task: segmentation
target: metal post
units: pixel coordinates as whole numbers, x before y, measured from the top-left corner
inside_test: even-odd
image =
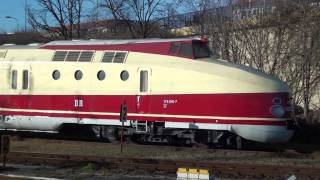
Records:
[[[123,151],[123,135],[124,125],[124,121],[122,121],[121,132],[120,142],[121,146],[121,155]]]
[[[0,153],[3,158],[3,168],[5,168],[6,167],[7,155],[9,153],[10,149],[10,136],[6,135],[2,135],[1,138],[0,147],[1,145],[0,152]]]
[[[17,18],[10,16],[5,16],[6,19],[12,19],[16,21],[16,32],[19,31],[19,23]]]
[[[24,21],[25,19],[24,26],[24,30],[26,33],[27,29],[27,0],[25,0],[24,5],[25,14],[25,18]]]
[[[5,153],[3,156],[3,168],[6,168],[6,165],[7,157]]]
[[[124,123],[127,119],[127,106],[125,100],[123,104],[121,104],[120,109],[120,118],[119,118],[121,123],[122,123],[121,129],[120,142],[121,154],[123,151],[123,139],[124,127]]]

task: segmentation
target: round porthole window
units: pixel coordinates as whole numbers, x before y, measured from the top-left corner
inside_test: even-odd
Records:
[[[101,81],[105,79],[105,75],[106,76],[104,71],[103,70],[99,70],[101,71],[98,71],[97,76],[97,78]]]
[[[60,71],[58,70],[54,70],[52,74],[52,77],[54,80],[58,80],[60,77]]]
[[[78,70],[77,70],[74,75],[75,79],[77,80],[81,80],[83,76],[82,71]]]
[[[125,81],[129,78],[129,74],[128,71],[125,70],[121,72],[120,75],[121,80]]]

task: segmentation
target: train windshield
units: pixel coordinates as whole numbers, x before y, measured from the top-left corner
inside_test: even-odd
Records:
[[[210,50],[207,44],[208,43],[197,42],[193,42],[194,54],[194,58],[209,58],[210,56]]]

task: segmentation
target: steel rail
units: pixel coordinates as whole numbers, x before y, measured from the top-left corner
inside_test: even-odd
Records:
[[[8,159],[8,163],[31,164],[37,164],[59,166],[70,166],[79,165],[79,163],[86,163],[90,162],[100,164],[104,166],[112,168],[131,169],[139,169],[151,172],[160,171],[164,171],[170,173],[175,173],[177,169],[182,167],[187,168],[201,168],[209,170],[210,173],[217,175],[249,176],[268,176],[273,177],[277,176],[292,175],[307,177],[320,177],[320,168],[313,167],[299,166],[288,165],[288,166],[281,165],[259,164],[228,163],[214,162],[202,162],[182,160],[145,159],[141,158],[120,158],[96,156],[71,155],[57,154],[28,153],[21,152],[10,152],[7,157]]]

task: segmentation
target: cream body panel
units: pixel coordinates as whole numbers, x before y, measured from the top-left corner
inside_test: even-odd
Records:
[[[27,130],[48,131],[58,131],[62,124],[65,123],[77,123],[77,118],[63,118],[57,117],[51,118],[53,117],[39,116],[22,116],[16,115],[18,116],[11,116],[1,117],[0,124],[1,129],[6,129]]]
[[[231,132],[232,132],[246,139],[258,142],[267,143],[284,143],[289,141],[292,137],[294,133],[294,130],[288,130],[286,126],[276,126],[258,125],[260,126],[252,125],[232,125],[231,128]]]
[[[17,61],[22,61],[24,62],[29,61],[27,62],[33,61],[31,62],[38,61],[50,61],[54,53],[54,51],[53,50],[39,49],[8,49],[6,55],[7,56],[3,59],[0,59],[0,60],[7,61],[12,61],[16,62]]]
[[[3,92],[7,92],[9,88],[10,80],[10,68],[12,68],[8,65],[10,64],[2,64],[1,62],[0,71],[0,82],[1,82],[0,86],[0,90],[1,94]]]
[[[6,55],[6,59],[16,59],[13,61],[0,61],[1,65],[9,67],[18,65],[31,68],[30,90],[25,92],[21,92],[21,94],[59,94],[63,95],[74,94],[106,95],[110,94],[129,95],[139,94],[139,69],[147,69],[151,70],[149,80],[150,94],[206,94],[229,93],[257,93],[280,92],[288,92],[289,90],[286,84],[277,79],[260,72],[255,69],[217,60],[213,60],[209,62],[169,56],[130,52],[125,63],[103,63],[99,62],[104,54],[101,52],[97,51],[92,62],[52,62],[53,50],[47,50],[30,49],[28,54],[34,51],[34,57],[33,61],[21,61],[16,58],[26,59],[30,58],[17,55],[14,58]],[[129,73],[129,79],[125,81],[120,80],[120,72],[126,69]],[[97,79],[97,71],[104,70],[106,74],[105,80],[101,81]],[[83,74],[83,78],[75,81],[74,74],[76,70],[81,70]],[[61,76],[59,80],[53,80],[52,72],[59,69]],[[2,87],[0,94],[15,94],[15,91],[7,91]],[[11,52],[17,50],[8,50],[9,55]]]
[[[42,64],[33,65],[34,68],[32,72],[34,77],[33,83],[33,87],[32,94],[44,94],[87,95],[91,95],[126,94],[131,94],[137,91],[138,81],[133,81],[138,78],[136,73],[131,73],[137,71],[136,67],[128,66],[125,67],[121,64],[112,64],[78,63],[56,63],[56,65],[48,64],[50,65]],[[120,73],[124,70],[129,71],[129,79],[126,81],[122,81],[120,78]],[[105,80],[100,81],[97,77],[97,73],[102,69],[106,74]],[[60,71],[60,79],[56,80],[53,80],[52,73],[55,69]],[[83,76],[81,80],[75,80],[75,72],[78,70],[82,70]]]
[[[283,82],[271,76],[265,74],[255,69],[248,67],[232,63],[219,60],[215,60],[205,61],[188,59],[170,56],[138,53],[130,53],[130,58],[128,58],[127,63],[138,63],[145,66],[150,65],[152,68],[152,93],[167,94],[165,93],[182,94],[190,94],[201,93],[205,94],[216,93],[254,93],[277,92],[288,92],[289,90],[288,86]]]
[[[174,128],[191,129],[195,129],[218,130],[223,130],[230,131],[248,140],[265,143],[281,143],[288,142],[291,138],[293,136],[294,132],[293,130],[289,130],[284,126],[278,126],[258,125],[260,126],[252,125],[241,125],[219,124],[197,123],[174,122],[165,122],[165,127],[168,128]]]
[[[117,119],[96,119],[84,118],[78,119],[80,118],[64,117],[58,117],[36,116],[21,116],[18,115],[14,116],[0,116],[0,128],[3,129],[23,130],[34,131],[59,131],[63,124],[88,124],[97,125],[95,124],[102,125],[113,125],[120,126],[123,124]],[[130,126],[132,121],[128,121],[124,123],[124,126]]]

